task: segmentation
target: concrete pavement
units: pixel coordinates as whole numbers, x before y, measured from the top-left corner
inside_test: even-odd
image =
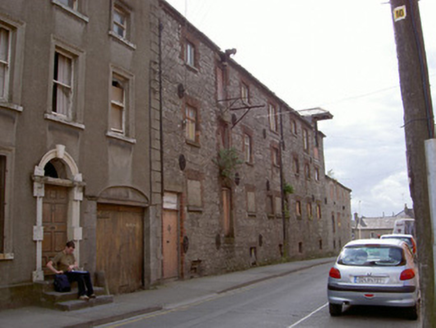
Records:
[[[327,263],[333,263],[336,258],[323,258],[304,261],[299,261],[253,268],[246,270],[215,276],[210,276],[186,280],[169,282],[159,286],[154,289],[119,295],[114,296],[114,303],[102,305],[80,310],[67,312],[37,307],[29,307],[0,311],[0,327],[16,328],[61,327],[77,328],[90,327],[160,310],[173,308],[209,298],[222,293],[262,281],[285,275],[311,267]]]

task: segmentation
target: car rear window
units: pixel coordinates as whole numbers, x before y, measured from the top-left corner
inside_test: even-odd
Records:
[[[358,266],[396,266],[403,265],[405,262],[403,251],[401,248],[396,247],[373,245],[366,245],[360,246],[346,247],[341,253],[338,260],[338,263],[343,265]]]

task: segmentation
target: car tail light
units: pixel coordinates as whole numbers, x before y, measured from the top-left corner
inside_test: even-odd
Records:
[[[332,267],[330,270],[329,275],[331,278],[339,279],[341,278],[341,274],[339,270],[336,268]]]
[[[414,278],[415,277],[415,273],[413,269],[407,269],[403,271],[400,276],[400,280],[404,281],[405,280],[409,280]]]

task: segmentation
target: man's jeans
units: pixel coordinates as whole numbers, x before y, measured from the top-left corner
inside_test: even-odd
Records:
[[[76,271],[74,271],[64,272],[67,276],[70,283],[76,281],[78,284],[78,293],[79,297],[85,295],[90,296],[95,293],[94,292],[91,280],[90,273],[86,271],[74,272]]]

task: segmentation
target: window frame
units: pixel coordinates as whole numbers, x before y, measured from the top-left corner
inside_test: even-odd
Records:
[[[108,100],[107,131],[106,135],[109,137],[114,138],[134,144],[136,143],[135,134],[135,105],[134,100],[135,80],[133,74],[111,64],[108,82]],[[122,131],[112,128],[112,94],[112,85],[114,80],[118,82],[124,87],[124,104],[123,123],[124,123]]]
[[[67,121],[74,121],[73,113],[73,109],[75,93],[75,89],[74,82],[76,78],[74,73],[75,69],[75,57],[59,48],[55,49],[53,65],[52,90],[52,100],[51,113]],[[68,70],[68,81],[59,76],[61,71],[65,71]],[[68,62],[65,67],[61,63],[61,58],[65,58]],[[59,104],[58,102],[61,98],[65,99],[65,104]]]
[[[271,131],[275,133],[278,133],[278,119],[277,114],[278,116],[277,107],[270,103],[268,103],[268,112],[269,126]]]
[[[8,101],[9,97],[10,76],[11,64],[12,41],[12,32],[11,28],[7,27],[0,22],[0,30],[5,30],[7,34],[6,57],[5,61],[0,58],[0,67],[4,67],[5,74],[3,80],[3,87],[0,91],[0,101]],[[1,42],[2,38],[0,33],[0,51],[1,49]]]
[[[114,1],[112,5],[111,13],[111,17],[109,25],[109,35],[122,44],[126,46],[132,50],[136,50],[136,44],[133,43],[134,36],[134,32],[133,11],[130,7],[123,2],[119,1]],[[125,24],[123,25],[116,21],[116,13],[120,13],[125,19]],[[121,27],[123,32],[121,35],[117,32],[115,27]]]
[[[309,151],[310,145],[309,136],[309,132],[307,128],[304,128],[303,131],[303,149],[307,154]]]
[[[21,105],[22,91],[23,68],[24,56],[20,55],[24,52],[24,46],[25,40],[24,29],[25,23],[17,20],[12,20],[8,17],[0,13],[0,26],[8,32],[8,66],[7,79],[5,79],[5,83],[3,96],[0,99],[0,109],[12,110],[20,112],[24,111]]]
[[[199,142],[198,119],[199,115],[198,108],[190,104],[186,104],[184,113],[185,117],[185,138],[188,143],[193,143],[198,144]],[[192,132],[190,128],[194,129],[193,130],[193,134],[192,136]],[[190,113],[194,113],[194,115],[189,115]]]
[[[197,53],[196,46],[194,43],[187,39],[185,42],[185,64],[190,67],[192,68],[196,68],[197,59],[196,58]]]
[[[12,174],[13,153],[0,148],[0,198],[0,202],[2,202],[0,209],[2,217],[0,221],[1,226],[0,229],[0,260],[10,260],[14,259],[14,254],[12,251],[13,240],[12,227],[12,218],[11,213],[12,201],[13,187],[11,183],[13,179]]]
[[[243,147],[244,157],[245,163],[250,164],[254,163],[253,162],[253,139],[251,135],[247,133],[244,133],[243,136]]]
[[[240,86],[240,93],[241,101],[245,104],[249,104],[250,102],[250,92],[249,85],[243,81],[241,81]]]
[[[84,70],[85,66],[84,56],[84,52],[76,47],[66,44],[62,41],[56,38],[52,38],[52,47],[50,60],[51,64],[49,72],[50,76],[49,77],[50,85],[48,89],[48,105],[44,118],[50,120],[84,130],[85,126],[83,123],[84,115],[85,78]],[[60,53],[61,55],[71,59],[71,97],[67,115],[64,115],[53,110],[54,93],[55,81],[54,83],[55,69],[55,63],[56,53]]]

